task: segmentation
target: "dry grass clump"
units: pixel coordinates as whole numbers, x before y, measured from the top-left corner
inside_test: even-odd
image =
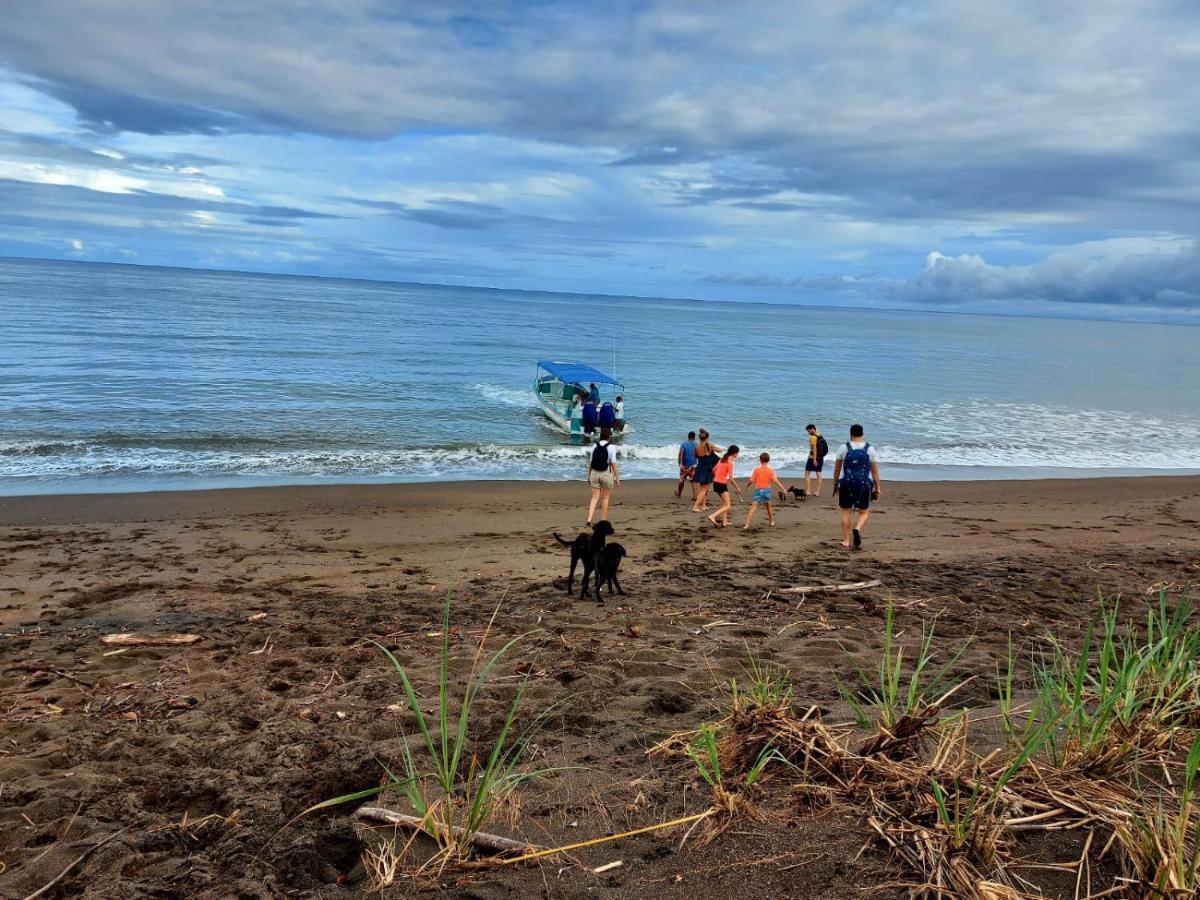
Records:
[[[877,840],[909,874],[900,884],[916,897],[1010,900],[1040,895],[1035,885],[1018,873],[1050,868],[1075,873],[1078,898],[1108,896],[1164,900],[1200,896],[1200,629],[1187,596],[1170,610],[1163,594],[1141,630],[1122,630],[1115,606],[1103,608],[1077,652],[1053,641],[1030,662],[1033,698],[1027,705],[1014,702],[1015,656],[1010,649],[1008,670],[1000,674],[999,699],[1005,746],[980,755],[968,711],[946,716],[942,706],[960,685],[948,685],[943,675],[959,654],[934,674],[933,632],[923,630],[918,652],[908,661],[894,640],[894,611],[886,611],[882,658],[875,678],[859,670],[860,686],[842,691],[859,724],[873,733],[855,742],[851,728],[825,725],[815,706],[798,713],[787,681],[753,662],[749,690],[733,689],[729,713],[718,722],[668,739],[650,752],[688,755],[713,790],[712,838],[735,817],[753,817],[756,804],[768,799],[765,774],[809,802],[840,803],[860,809]],[[1080,858],[1030,865],[1020,859],[1024,834],[1070,830],[1085,837]],[[1102,861],[1121,873],[1117,881],[1092,891],[1092,867]]]

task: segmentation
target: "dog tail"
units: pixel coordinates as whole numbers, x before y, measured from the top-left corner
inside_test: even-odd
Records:
[[[565,546],[572,546],[572,543],[564,539],[556,532],[554,532],[553,535],[557,542]]]

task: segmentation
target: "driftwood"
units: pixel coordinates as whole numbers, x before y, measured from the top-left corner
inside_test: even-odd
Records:
[[[155,635],[135,632],[104,635],[100,637],[101,642],[112,645],[125,646],[147,646],[164,645],[168,646],[187,645],[202,640],[201,635],[189,634],[171,634]]]
[[[379,807],[363,806],[352,814],[352,819],[356,822],[378,823],[400,827],[413,831],[428,833],[424,821],[420,818]],[[494,854],[511,853],[529,853],[538,850],[533,845],[484,832],[477,832],[470,836],[470,842],[476,847]],[[464,829],[453,825],[451,829],[456,838],[461,838],[464,834]]]
[[[780,589],[778,593],[798,593],[803,594],[825,592],[838,592],[863,590],[881,586],[882,582],[878,579],[844,584],[799,586]]]

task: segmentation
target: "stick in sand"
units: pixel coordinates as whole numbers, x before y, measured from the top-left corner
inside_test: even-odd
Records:
[[[882,582],[878,579],[844,584],[799,586],[780,589],[779,593],[798,593],[802,594],[824,592],[837,592],[862,590],[881,586]]]
[[[418,817],[398,813],[385,808],[364,806],[358,809],[351,817],[356,821],[364,820],[392,825],[429,834],[425,821]],[[535,849],[532,845],[522,842],[484,832],[477,832],[470,836],[470,842],[478,848],[495,853],[527,853]],[[456,838],[462,838],[466,832],[458,826],[451,826],[451,830]]]
[[[134,632],[104,635],[100,637],[102,643],[121,646],[145,646],[164,645],[168,646],[187,645],[202,640],[201,635],[189,634],[174,634],[154,635]]]
[[[128,827],[125,827],[94,844],[87,849],[71,863],[57,876],[41,888],[24,898],[24,900],[33,900],[45,894],[65,877],[68,873],[85,860],[93,853],[126,831]]]

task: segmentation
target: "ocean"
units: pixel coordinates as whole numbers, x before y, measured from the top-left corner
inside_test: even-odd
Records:
[[[587,450],[547,427],[529,390],[538,359],[579,360],[616,374],[626,387],[626,415],[636,430],[623,444],[621,464],[626,477],[674,477],[677,446],[688,430],[706,427],[720,446],[735,442],[755,456],[766,449],[781,474],[798,475],[807,451],[804,425],[814,421],[835,447],[857,421],[879,452],[884,479],[1023,478],[1200,472],[1200,330],[1185,326],[560,294],[63,262],[0,260],[0,493],[16,494],[317,483],[491,479],[550,480],[582,478]]]

